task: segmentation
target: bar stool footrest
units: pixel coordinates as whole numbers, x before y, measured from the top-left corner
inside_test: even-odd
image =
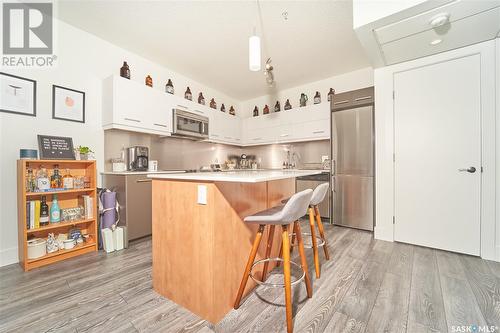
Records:
[[[260,285],[267,286],[265,287],[281,288],[279,287],[284,288],[284,283],[272,283],[264,282],[256,278],[253,274],[253,270],[257,265],[262,264],[266,262],[274,262],[276,261],[283,262],[285,261],[281,258],[277,257],[276,258],[272,258],[262,259],[257,261],[253,264],[249,274],[250,278],[255,282]],[[305,275],[305,273],[301,265],[298,264],[293,261],[290,261],[290,265],[299,268],[302,272],[300,277],[293,281],[291,283],[292,286],[299,283],[304,279]]]
[[[316,237],[317,243],[317,247],[323,247],[325,244],[325,242],[321,237],[317,236]],[[304,248],[310,249],[313,248],[312,244],[312,240],[311,243],[311,244],[304,242]],[[302,232],[303,237],[304,236],[308,236],[307,238],[311,239],[311,233],[306,232]],[[290,245],[291,247],[295,247],[299,245],[298,244],[297,242],[292,242],[291,240]],[[291,233],[290,236],[290,237],[295,236],[295,233]]]

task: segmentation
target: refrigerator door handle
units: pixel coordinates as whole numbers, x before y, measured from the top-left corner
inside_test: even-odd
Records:
[[[333,174],[331,178],[332,183],[332,187],[330,188],[332,188],[332,192],[336,193],[334,192],[336,192],[335,177]]]
[[[331,161],[333,162],[332,174],[335,175],[336,173],[336,160]]]

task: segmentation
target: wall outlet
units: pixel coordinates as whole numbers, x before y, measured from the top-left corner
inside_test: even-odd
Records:
[[[207,186],[205,185],[198,185],[198,189],[197,202],[199,204],[206,205],[207,203]]]
[[[329,160],[329,156],[327,155],[322,155],[321,158],[322,163],[326,161],[327,160]]]

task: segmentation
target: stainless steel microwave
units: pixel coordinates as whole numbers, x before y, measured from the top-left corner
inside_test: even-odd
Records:
[[[178,109],[173,109],[173,135],[191,138],[202,139],[208,139],[209,135],[209,118],[204,116]]]

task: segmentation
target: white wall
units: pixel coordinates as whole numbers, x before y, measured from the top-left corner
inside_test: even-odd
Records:
[[[279,90],[271,94],[251,99],[241,103],[241,111],[242,117],[251,117],[255,104],[259,109],[259,114],[261,114],[265,104],[269,105],[271,112],[277,100],[279,100],[281,105],[282,111],[287,98],[294,108],[299,106],[299,101],[301,93],[305,93],[309,99],[308,104],[312,104],[315,92],[319,90],[323,102],[327,101],[327,95],[330,88],[334,88],[337,93],[373,86],[373,69],[369,67],[344,74],[313,82],[280,91]]]
[[[125,59],[131,67],[132,79],[143,83],[146,75],[150,74],[153,78],[155,88],[163,91],[166,81],[171,77],[177,95],[183,95],[188,84],[195,98],[201,89],[207,101],[214,96],[219,106],[223,101],[228,109],[232,103],[239,112],[238,101],[168,69],[160,66],[63,22],[57,22],[57,40],[56,38],[58,62],[57,67],[52,69],[0,69],[4,72],[37,80],[37,117],[0,113],[0,262],[0,266],[18,262],[17,239],[17,201],[16,164],[20,148],[37,148],[36,134],[68,136],[73,137],[74,145],[87,145],[95,151],[99,170],[103,170],[104,163],[103,159],[104,135],[101,125],[101,81],[112,74],[117,74]],[[86,124],[51,119],[52,101],[52,83],[86,92]]]
[[[376,69],[374,78],[376,106],[375,110],[376,162],[376,217],[375,238],[390,241],[394,241],[394,228],[392,219],[394,214],[394,180],[393,165],[394,137],[393,122],[394,118],[393,99],[393,75],[397,72],[444,61],[473,54],[481,54],[481,101],[482,123],[482,161],[484,169],[482,176],[481,238],[481,254],[482,258],[500,261],[500,252],[498,248],[500,244],[500,220],[496,214],[500,213],[496,192],[500,194],[500,183],[495,175],[500,175],[498,160],[500,153],[498,138],[500,131],[500,120],[498,106],[495,111],[495,95],[499,94],[495,81],[499,76],[495,63],[495,41],[489,41],[459,49],[391,66]],[[499,55],[498,48],[496,52],[497,64]]]
[[[496,97],[496,205],[497,209],[496,214],[496,241],[496,258],[500,258],[500,219],[500,38],[497,38],[495,46],[496,62],[496,84],[495,89],[497,94]]]

